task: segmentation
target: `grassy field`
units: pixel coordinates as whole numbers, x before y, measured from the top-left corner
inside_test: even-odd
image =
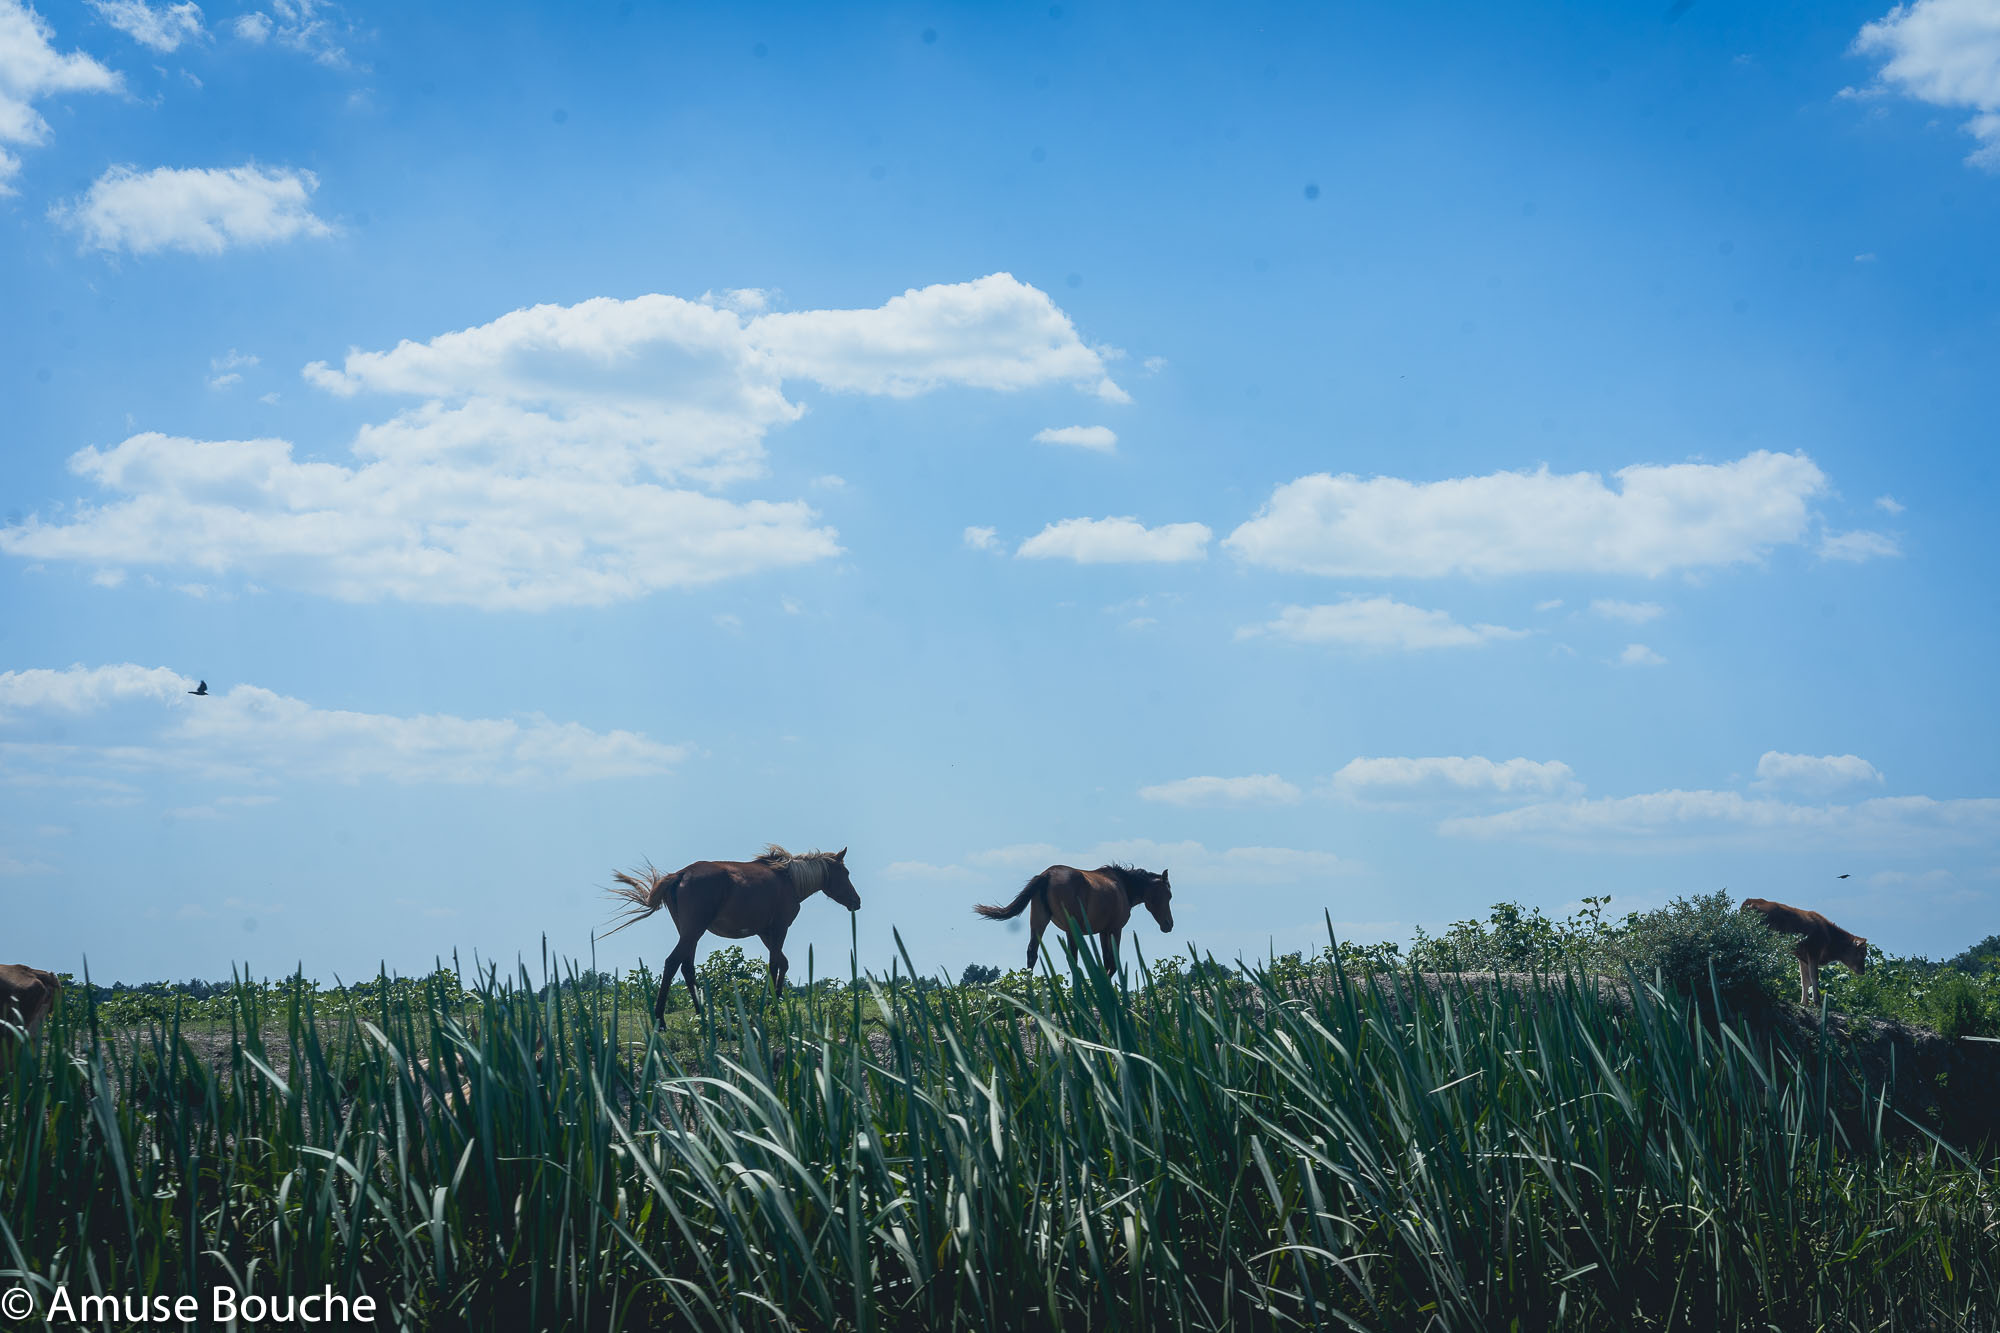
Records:
[[[1811,1027],[1757,1022],[1628,978],[1616,986],[1574,971],[1520,980],[1349,969],[1334,951],[1319,965],[1238,970],[1172,967],[1119,982],[1088,966],[986,986],[916,986],[905,976],[820,987],[776,1005],[754,987],[718,985],[705,1022],[680,1009],[665,1033],[649,1030],[639,984],[488,978],[466,990],[449,974],[322,997],[309,986],[239,986],[181,1018],[115,1028],[83,993],[64,1005],[8,1077],[0,1114],[0,1284],[114,1294],[367,1292],[383,1303],[382,1328],[795,1328],[1978,1329],[2000,1308],[2000,1160],[1988,1145],[1949,1145],[1908,1120],[1844,1043]]]

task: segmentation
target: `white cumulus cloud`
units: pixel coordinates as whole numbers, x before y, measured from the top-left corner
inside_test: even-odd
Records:
[[[1128,516],[1097,519],[1079,517],[1053,522],[1021,544],[1015,555],[1024,558],[1062,558],[1085,564],[1106,563],[1176,563],[1205,559],[1212,532],[1207,526],[1194,522],[1169,524],[1149,529],[1136,519]]]
[[[0,196],[15,193],[10,183],[22,165],[13,148],[38,146],[47,140],[50,125],[36,108],[36,103],[53,95],[72,92],[112,92],[121,88],[120,76],[81,51],[60,55],[52,44],[54,31],[40,15],[19,0],[0,0]]]
[[[1667,659],[1646,645],[1638,643],[1627,644],[1616,660],[1617,664],[1624,667],[1647,667],[1664,665]]]
[[[1810,501],[1828,488],[1824,473],[1804,455],[1758,451],[1729,464],[1633,465],[1614,473],[1615,488],[1596,473],[1508,472],[1431,482],[1316,474],[1281,485],[1257,515],[1232,532],[1223,544],[1249,563],[1283,570],[1356,577],[1495,575],[1537,572],[1612,573],[1648,576],[1753,561],[1772,547],[1802,541],[1811,520]]]
[[[1310,606],[1284,606],[1277,618],[1260,626],[1247,626],[1237,631],[1238,639],[1267,634],[1296,642],[1378,650],[1408,650],[1471,646],[1491,641],[1521,638],[1529,632],[1488,624],[1465,625],[1454,620],[1447,612],[1414,607],[1385,596],[1350,598],[1339,603]]]
[[[1114,452],[1117,441],[1116,433],[1108,427],[1079,425],[1059,428],[1046,428],[1037,432],[1033,438],[1036,442],[1072,446],[1100,452]]]
[[[2000,5],[1991,0],[1914,0],[1863,26],[1853,43],[1856,53],[1883,59],[1875,90],[1896,92],[1934,106],[1973,113],[1964,127],[1980,144],[1966,160],[1989,170],[2000,171]]]
[[[1071,383],[1109,401],[1127,402],[1127,395],[1109,378],[1100,354],[1082,342],[1069,318],[1045,293],[1003,272],[965,283],[936,285],[908,291],[874,309],[798,311],[761,315],[749,324],[749,341],[775,364],[781,376],[810,379],[830,389],[905,397],[949,386],[1012,391],[1050,383]]]
[[[309,201],[319,182],[311,171],[245,166],[229,168],[157,168],[144,172],[123,165],[108,168],[82,197],[51,209],[51,217],[80,234],[87,247],[145,255],[171,249],[210,256],[241,245],[268,245],[297,238],[329,236],[333,228],[311,212]]]
[[[1301,793],[1296,786],[1277,775],[1264,774],[1235,777],[1196,776],[1141,788],[1138,794],[1144,800],[1180,806],[1270,804],[1288,804],[1297,802]]]
[[[210,441],[148,433],[72,456],[70,470],[99,487],[101,503],[0,529],[0,550],[29,559],[85,562],[103,569],[152,564],[236,574],[358,602],[382,599],[534,610],[561,605],[602,605],[830,557],[842,548],[804,500],[735,500],[700,491],[762,476],[766,433],[797,420],[805,409],[785,396],[786,377],[827,372],[841,389],[902,395],[924,385],[1031,387],[1080,381],[1090,391],[1102,367],[1048,354],[1052,335],[1038,320],[1015,321],[1013,347],[979,313],[996,300],[1038,309],[1048,298],[1013,301],[1014,280],[1001,275],[917,302],[896,298],[892,329],[862,317],[791,326],[783,356],[768,347],[769,319],[662,295],[515,310],[487,324],[305,367],[307,382],[344,398],[372,394],[416,401],[356,432],[350,462],[302,461],[286,439]]]
[[[90,0],[91,7],[106,23],[147,47],[165,53],[175,51],[183,42],[198,40],[206,36],[200,7],[191,0],[176,4],[149,5],[143,0]]]
[[[963,530],[963,543],[967,548],[977,550],[989,550],[997,548],[997,530],[991,527],[969,526]]]

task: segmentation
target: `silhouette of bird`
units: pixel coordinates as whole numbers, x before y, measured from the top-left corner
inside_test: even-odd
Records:
[[[1850,874],[1842,874],[1835,877],[1838,879],[1842,879],[1843,880],[1851,877]]]
[[[200,680],[198,684],[197,688],[187,691],[188,694],[199,696],[207,696],[209,692],[205,680]]]

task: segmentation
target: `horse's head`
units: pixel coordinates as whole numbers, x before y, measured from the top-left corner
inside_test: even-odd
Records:
[[[861,905],[859,895],[853,884],[844,860],[847,848],[843,849],[826,860],[826,873],[822,883],[822,890],[829,898],[853,911],[858,911]]]
[[[1844,946],[1836,953],[1831,961],[1837,961],[1845,964],[1854,973],[1860,976],[1865,970],[1868,958],[1868,940],[1864,937],[1849,935]]]
[[[1143,902],[1154,917],[1163,932],[1171,932],[1173,928],[1171,904],[1172,890],[1167,870],[1155,874],[1144,872],[1146,885]]]

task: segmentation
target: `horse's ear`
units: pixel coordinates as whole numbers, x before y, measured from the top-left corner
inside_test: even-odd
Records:
[[[835,855],[835,860],[844,864],[844,860],[848,849],[844,847]]]

